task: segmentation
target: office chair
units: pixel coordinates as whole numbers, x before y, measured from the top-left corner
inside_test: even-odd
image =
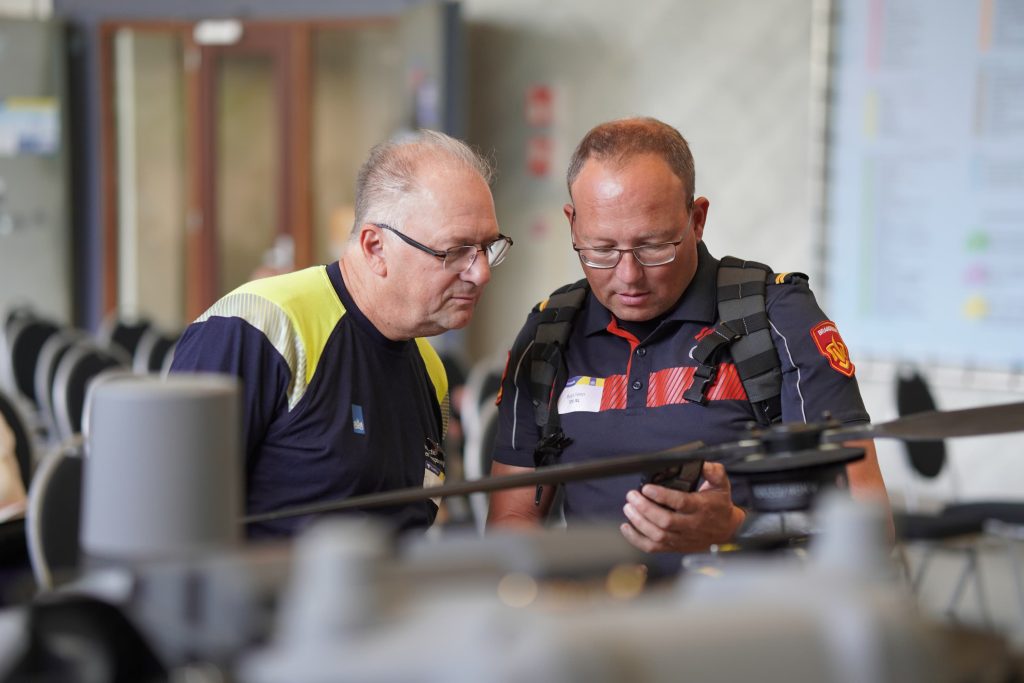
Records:
[[[499,355],[495,354],[479,361],[473,365],[467,376],[461,410],[461,417],[464,430],[468,436],[469,432],[481,433],[483,429],[483,412],[487,406],[493,404],[500,386],[506,358],[506,354]]]
[[[60,326],[48,320],[33,318],[18,318],[11,322],[6,331],[10,360],[12,388],[22,400],[27,401],[34,409],[38,410],[38,398],[36,394],[34,380],[35,372],[40,356],[41,350],[47,340],[59,332]]]
[[[7,311],[0,326],[0,388],[10,392],[14,390],[14,382],[12,370],[10,363],[11,351],[8,336],[9,330],[17,321],[37,319],[36,315],[30,307],[24,306],[17,306]]]
[[[118,318],[115,314],[105,319],[97,335],[100,345],[108,349],[116,348],[126,353],[129,358],[133,357],[141,340],[146,332],[152,327],[152,323],[144,318],[131,320]]]
[[[498,408],[494,402],[494,394],[488,400],[484,400],[476,418],[470,423],[464,423],[465,440],[464,453],[464,471],[466,480],[478,479],[490,475],[492,451],[498,428]],[[485,529],[489,504],[488,493],[475,493],[469,495],[470,507],[477,530],[482,534]]]
[[[64,442],[81,433],[87,391],[90,383],[104,371],[130,368],[130,361],[119,348],[104,349],[84,341],[78,343],[66,352],[58,364],[55,376],[52,396],[59,438]]]
[[[155,327],[151,327],[142,334],[137,345],[132,361],[132,368],[134,372],[140,374],[161,373],[167,358],[171,353],[177,341],[179,335],[168,335],[160,333]]]
[[[65,329],[52,336],[44,343],[35,369],[34,388],[39,407],[40,420],[51,444],[59,443],[57,420],[53,400],[53,390],[57,368],[60,361],[68,350],[87,337],[85,333],[75,330]]]
[[[939,551],[963,555],[964,563],[957,577],[945,611],[948,618],[956,621],[958,609],[968,583],[973,581],[980,614],[987,625],[991,625],[992,621],[979,562],[978,542],[989,528],[997,528],[1002,539],[1012,537],[1006,530],[1024,527],[1024,502],[999,500],[950,501],[937,512],[900,511],[894,513],[898,536],[903,542],[920,543],[925,547],[917,572],[910,572],[911,588],[919,595],[932,559]],[[925,379],[917,371],[903,374],[897,379],[897,405],[899,416],[904,416],[936,409],[936,404]],[[913,471],[923,479],[936,479],[944,470],[947,463],[946,447],[943,441],[905,442],[908,461]],[[1021,603],[1024,619],[1024,587],[1018,586],[1018,599]],[[1010,555],[1011,564],[1016,562],[1015,556]],[[997,527],[990,527],[993,520]]]
[[[25,527],[31,568],[40,591],[49,591],[78,568],[80,551],[79,538],[83,468],[83,460],[79,445],[69,445],[56,448],[41,462],[29,489]]]

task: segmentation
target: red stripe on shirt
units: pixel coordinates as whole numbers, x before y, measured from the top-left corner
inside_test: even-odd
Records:
[[[649,380],[650,387],[648,392],[647,407],[657,407],[685,403],[683,395],[692,385],[695,367],[677,367],[664,369],[651,374]],[[734,364],[719,364],[716,380],[708,391],[708,400],[746,400],[747,396],[740,380]]]
[[[660,370],[649,375],[649,386],[647,394],[647,407],[651,408],[686,403],[684,394],[692,384],[696,367],[675,367]],[[719,364],[716,380],[708,391],[708,400],[748,400],[734,363]],[[613,375],[605,379],[600,406],[600,411],[621,409],[625,409],[627,402],[627,375]]]
[[[614,375],[606,378],[602,393],[600,408],[601,411],[626,408],[626,375]]]
[[[674,367],[651,373],[649,377],[649,390],[647,396],[647,407],[655,407],[673,404],[685,403],[683,394],[692,383],[695,367]]]
[[[747,395],[743,387],[735,365],[730,363],[726,364],[719,365],[718,372],[715,383],[713,384],[708,393],[708,400],[747,400]]]

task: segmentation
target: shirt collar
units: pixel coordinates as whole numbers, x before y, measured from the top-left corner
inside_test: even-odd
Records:
[[[697,269],[692,280],[678,301],[665,317],[665,320],[688,321],[711,324],[717,320],[717,274],[719,262],[710,254],[703,241],[697,243],[698,260]],[[605,331],[611,319],[611,312],[600,303],[591,291],[587,297],[583,313],[584,333],[589,335]]]
[[[382,346],[397,350],[401,350],[408,345],[408,341],[400,341],[392,340],[384,336],[373,324],[359,308],[348,290],[341,273],[339,261],[335,261],[327,265],[327,274],[346,312],[355,322],[357,326],[361,329],[376,342]]]

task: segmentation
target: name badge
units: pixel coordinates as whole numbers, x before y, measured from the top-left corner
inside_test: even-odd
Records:
[[[576,412],[599,412],[605,379],[585,376],[577,376],[569,379],[559,397],[558,404],[558,414],[564,414]]]

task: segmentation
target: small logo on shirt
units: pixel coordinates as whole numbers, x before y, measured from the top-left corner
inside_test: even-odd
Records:
[[[352,406],[353,429],[356,434],[365,434],[365,424],[363,416],[363,412],[361,406],[354,404]]]
[[[835,324],[831,321],[822,321],[811,330],[811,335],[819,351],[828,361],[830,366],[839,373],[851,378],[855,372],[855,367],[850,358],[848,349],[840,336]]]

